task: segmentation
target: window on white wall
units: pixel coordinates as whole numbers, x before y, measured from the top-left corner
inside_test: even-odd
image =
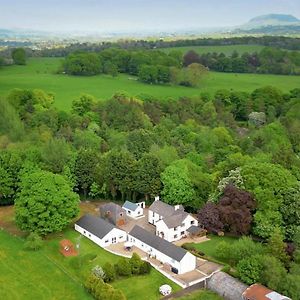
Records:
[[[176,235],[174,235],[175,240],[178,236],[177,233]]]

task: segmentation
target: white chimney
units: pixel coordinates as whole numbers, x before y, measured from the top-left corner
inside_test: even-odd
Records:
[[[179,210],[181,207],[181,205],[175,205],[174,208],[175,210]]]
[[[159,201],[160,199],[159,195],[158,197],[157,195],[154,200],[155,201]]]

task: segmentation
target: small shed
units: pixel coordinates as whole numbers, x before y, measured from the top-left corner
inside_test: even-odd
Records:
[[[77,256],[78,254],[78,252],[74,249],[74,245],[73,244],[70,240],[65,239],[60,241],[60,250],[61,254],[65,256],[66,257],[73,256]]]
[[[138,218],[143,216],[143,210],[145,207],[145,202],[134,203],[129,201],[126,201],[122,207],[126,212],[127,216],[128,216],[132,218]]]

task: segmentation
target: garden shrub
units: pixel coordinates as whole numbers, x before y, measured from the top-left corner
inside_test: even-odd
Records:
[[[116,271],[114,267],[111,263],[107,263],[103,266],[103,270],[105,274],[104,281],[107,282],[111,282],[115,280],[116,276]]]
[[[37,251],[37,250],[41,249],[43,242],[41,238],[38,234],[34,233],[30,233],[26,240],[25,245],[24,243],[24,248],[27,250]]]
[[[119,276],[130,276],[132,274],[130,262],[126,259],[125,258],[121,258],[115,266],[116,271]]]
[[[104,271],[103,268],[97,265],[92,268],[92,272],[96,277],[105,281],[106,280],[104,280],[106,276]]]
[[[150,263],[146,261],[142,261],[142,263],[140,267],[139,274],[149,274],[151,271],[151,265]]]
[[[136,275],[139,274],[140,274],[140,269],[143,262],[140,257],[137,253],[133,253],[132,257],[130,258],[129,262],[131,266],[131,273]]]
[[[122,291],[118,290],[114,288],[110,285],[106,283],[104,283],[104,281],[93,274],[90,274],[86,280],[84,285],[85,287],[92,296],[97,300],[126,300],[126,298]]]

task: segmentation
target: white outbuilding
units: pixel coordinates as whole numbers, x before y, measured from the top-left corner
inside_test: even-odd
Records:
[[[145,202],[134,203],[129,201],[126,201],[122,207],[126,212],[127,216],[132,217],[130,218],[135,218],[135,219],[143,216],[143,210],[145,207]]]
[[[145,252],[148,253],[149,257],[154,258],[169,267],[171,271],[177,274],[182,274],[194,270],[196,267],[196,257],[184,249],[173,244],[153,234],[139,226],[135,225],[132,230],[128,234],[128,240],[133,243],[133,245]]]
[[[121,230],[102,218],[94,216],[87,214],[80,218],[75,224],[75,230],[88,238],[98,245],[104,248],[110,245],[126,241],[127,235],[125,231]]]

